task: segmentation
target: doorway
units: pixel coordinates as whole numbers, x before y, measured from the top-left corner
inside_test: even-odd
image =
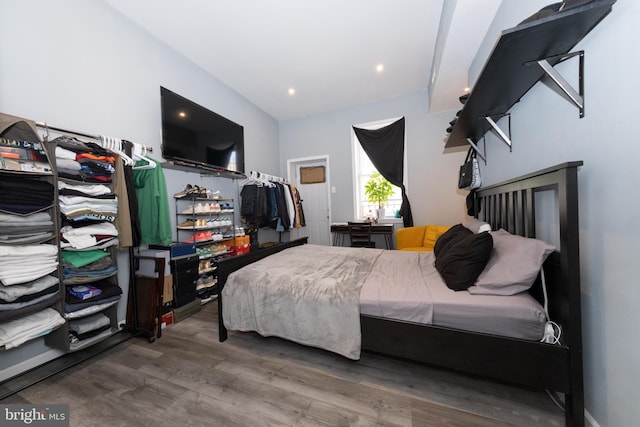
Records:
[[[294,159],[287,160],[287,164],[288,180],[298,188],[302,199],[306,226],[298,229],[291,230],[291,238],[294,239],[302,237],[308,237],[308,243],[323,245],[331,245],[330,229],[331,219],[330,199],[329,158],[328,154],[322,156]],[[324,182],[302,183],[301,178],[300,168],[314,168],[317,167],[324,167]]]

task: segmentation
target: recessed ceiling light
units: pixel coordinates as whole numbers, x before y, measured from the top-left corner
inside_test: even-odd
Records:
[[[470,88],[469,87],[465,87],[464,90],[465,93],[469,93],[470,92]]]
[[[296,91],[294,88],[289,88],[288,90],[288,94],[291,96],[295,95]]]
[[[180,117],[184,118],[188,115],[183,111],[180,111],[178,114]]]
[[[381,72],[384,70],[384,65],[382,64],[378,64],[376,67],[376,71],[380,73]]]

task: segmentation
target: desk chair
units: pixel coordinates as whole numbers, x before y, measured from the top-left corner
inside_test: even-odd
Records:
[[[350,247],[360,247],[375,248],[375,242],[371,240],[371,223],[367,222],[348,222],[349,235],[350,239]]]

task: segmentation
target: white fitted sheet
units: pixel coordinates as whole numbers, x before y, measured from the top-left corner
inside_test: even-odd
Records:
[[[527,292],[511,296],[472,295],[466,291],[453,291],[447,287],[434,266],[435,257],[432,252],[384,251],[376,262],[361,290],[360,299],[360,310],[361,314],[425,324],[429,324],[528,340],[540,340],[543,336],[546,317],[542,306]]]

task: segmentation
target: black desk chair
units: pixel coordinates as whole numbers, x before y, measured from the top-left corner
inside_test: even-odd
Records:
[[[348,222],[348,227],[351,247],[361,247],[374,248],[376,247],[375,242],[371,240],[371,223],[367,222]]]

